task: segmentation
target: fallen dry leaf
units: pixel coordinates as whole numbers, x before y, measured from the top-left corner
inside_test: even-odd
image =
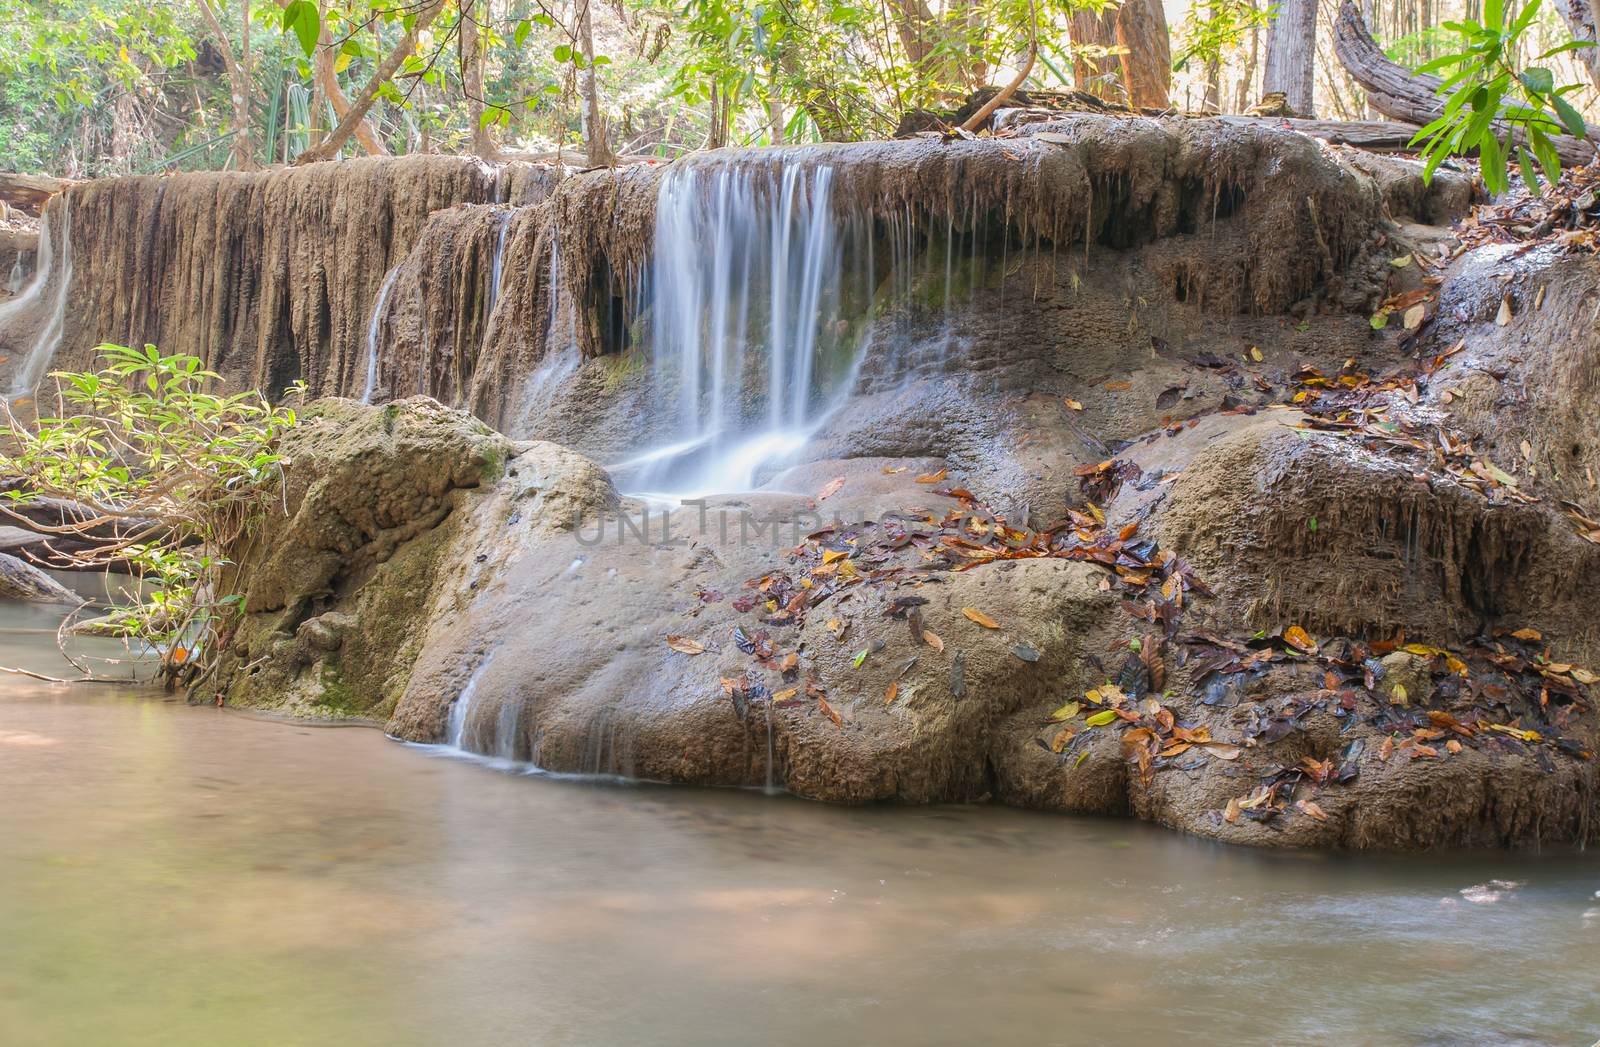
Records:
[[[1069,398],[1065,398],[1064,402],[1069,409],[1076,411],[1080,411],[1084,410],[1082,403],[1075,399]]]
[[[827,701],[825,697],[818,695],[818,706],[821,711],[838,726],[842,727],[842,719],[838,713]]]
[[[842,488],[846,481],[844,477],[838,477],[828,482],[821,490],[817,496],[819,502],[825,500],[832,495],[836,493]]]
[[[1292,625],[1283,632],[1283,640],[1292,646],[1306,653],[1316,653],[1319,647],[1306,630],[1297,625]]]
[[[1495,322],[1497,326],[1505,326],[1509,324],[1513,317],[1510,295],[1506,294],[1503,298],[1496,316]]]
[[[925,643],[942,653],[944,649],[944,644],[941,638],[930,630],[923,630],[922,637]]]
[[[886,690],[885,695],[884,702],[885,706],[892,705],[896,698],[898,693],[898,681],[891,681]]]
[[[915,479],[915,482],[921,484],[932,484],[941,482],[946,479],[948,473],[947,469],[941,468],[938,472],[918,475]]]
[[[1542,640],[1542,635],[1538,630],[1530,628],[1523,628],[1512,632],[1511,635],[1517,639],[1534,642],[1538,642]]]
[[[975,623],[987,629],[998,629],[999,625],[994,619],[973,607],[963,607],[962,611],[963,615]]]
[[[1298,800],[1295,806],[1300,811],[1308,816],[1313,818],[1318,821],[1328,821],[1328,816],[1324,810],[1317,804],[1313,800]]]
[[[675,634],[666,637],[666,643],[673,650],[690,656],[706,653],[706,647],[702,642],[686,636]]]

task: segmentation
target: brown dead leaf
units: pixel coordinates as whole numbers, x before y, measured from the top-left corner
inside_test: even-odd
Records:
[[[921,484],[932,484],[941,482],[946,479],[948,473],[947,469],[941,468],[938,472],[918,475],[915,479],[915,482]]]
[[[1240,800],[1237,796],[1229,799],[1224,814],[1224,820],[1230,824],[1237,823],[1242,813],[1242,808]]]
[[[992,618],[975,608],[971,607],[963,607],[962,612],[965,617],[977,624],[988,629],[999,629],[999,624]]]
[[[885,706],[892,705],[896,698],[898,693],[898,681],[891,681],[886,690],[884,700]]]
[[[1538,642],[1542,641],[1542,635],[1538,630],[1530,628],[1523,628],[1515,631],[1510,634],[1515,638],[1526,641],[1534,642]]]
[[[1495,322],[1497,326],[1507,326],[1513,318],[1510,294],[1503,296],[1503,297],[1496,316]]]
[[[1324,810],[1312,800],[1306,799],[1295,802],[1295,806],[1302,813],[1318,821],[1328,821],[1328,816]]]
[[[666,643],[672,650],[692,656],[705,653],[707,649],[703,643],[687,636],[673,634],[666,637]]]
[[[825,697],[819,695],[817,700],[819,709],[838,726],[842,727],[842,718],[838,713],[827,701]]]
[[[836,493],[842,488],[846,481],[845,477],[837,477],[826,484],[817,495],[817,501],[822,501]]]
[[[944,643],[941,638],[930,630],[924,630],[922,636],[925,643],[942,653],[944,650]]]

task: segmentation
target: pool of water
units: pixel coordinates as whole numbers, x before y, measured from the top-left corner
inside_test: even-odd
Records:
[[[1131,822],[1068,818],[989,808],[836,808],[750,793],[588,783],[511,773],[388,740],[375,730],[265,721],[125,687],[43,685],[0,676],[0,1044],[874,1044],[1579,1045],[1600,1037],[1600,859],[1582,854],[1368,857],[1262,853],[1222,847]],[[0,625],[0,658],[55,659],[13,616]]]

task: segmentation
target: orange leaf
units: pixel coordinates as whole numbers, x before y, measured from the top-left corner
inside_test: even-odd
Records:
[[[944,649],[944,644],[941,638],[930,630],[923,630],[922,637],[925,643],[942,653]]]
[[[846,481],[844,477],[838,477],[828,482],[821,490],[817,496],[819,502],[826,499],[837,492],[842,488]]]
[[[963,615],[975,623],[987,629],[999,629],[999,625],[994,619],[973,607],[963,607],[962,611]]]
[[[1315,653],[1319,646],[1304,629],[1297,625],[1292,625],[1282,633],[1282,637],[1286,643],[1306,653]]]
[[[840,716],[827,701],[826,697],[818,696],[819,709],[838,726],[842,727],[842,720]]]
[[[921,484],[932,484],[941,482],[947,477],[947,469],[942,468],[934,473],[923,474],[916,477],[915,482]]]
[[[706,653],[706,648],[703,643],[690,637],[674,634],[666,637],[666,643],[672,650],[692,656]]]
[[[1525,641],[1538,642],[1542,640],[1542,634],[1537,630],[1530,628],[1522,628],[1511,633],[1512,637]]]
[[[884,701],[885,706],[892,705],[897,696],[898,690],[898,681],[891,681],[886,690]]]
[[[1299,800],[1295,806],[1299,810],[1308,816],[1313,818],[1318,821],[1328,821],[1328,816],[1324,810],[1317,804],[1313,800]]]

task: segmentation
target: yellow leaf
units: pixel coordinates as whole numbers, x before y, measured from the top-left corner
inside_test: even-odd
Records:
[[[1600,682],[1600,676],[1592,671],[1585,668],[1575,667],[1570,671],[1573,678],[1579,682],[1587,685]]]
[[[1264,360],[1264,356],[1260,349],[1255,346],[1250,346],[1249,353],[1251,359],[1256,362],[1261,362]]]
[[[699,641],[683,635],[673,634],[666,637],[666,643],[672,650],[692,656],[705,653],[706,647]]]
[[[1390,696],[1392,704],[1403,707],[1409,705],[1409,697],[1406,689],[1402,684],[1396,683],[1390,691]]]
[[[1542,640],[1542,635],[1538,630],[1530,628],[1523,628],[1512,632],[1511,635],[1516,638],[1525,641],[1538,642]]]
[[[1076,411],[1081,411],[1084,409],[1082,403],[1075,399],[1070,398],[1066,398],[1064,402],[1069,409]]]
[[[1070,719],[1078,715],[1081,709],[1081,704],[1076,701],[1070,701],[1065,704],[1053,712],[1051,716],[1051,720],[1060,721]]]
[[[1306,653],[1315,653],[1319,647],[1306,630],[1297,625],[1293,625],[1283,631],[1283,639],[1290,645]]]
[[[999,629],[999,625],[994,619],[973,607],[963,607],[962,611],[963,615],[975,623],[987,629]]]
[[[780,703],[794,698],[798,693],[798,687],[790,688],[777,692],[772,695],[772,701],[775,703]]]
[[[890,475],[894,475],[905,471],[907,467],[903,466],[896,467],[884,466],[882,469],[882,473]]]

